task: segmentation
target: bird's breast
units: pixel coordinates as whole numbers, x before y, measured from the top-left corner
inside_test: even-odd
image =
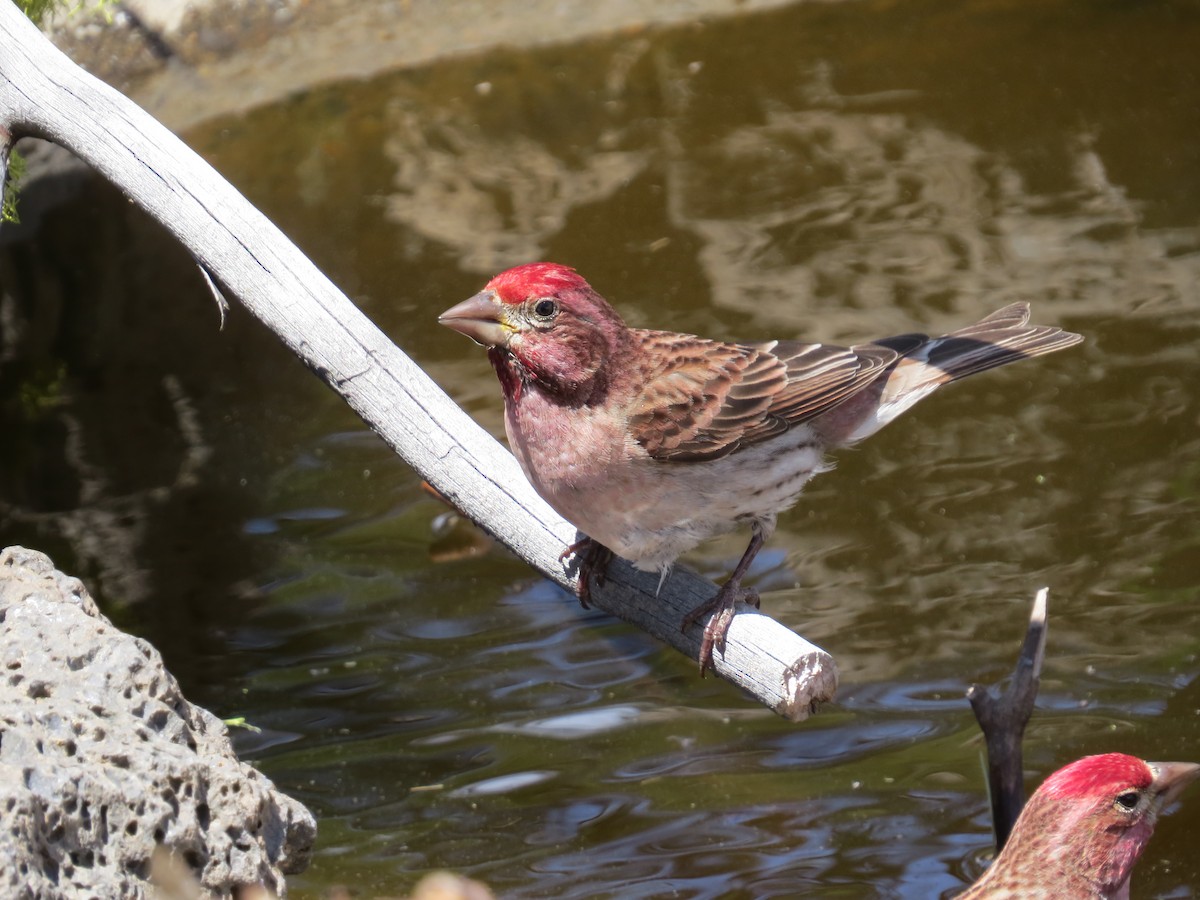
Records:
[[[757,519],[772,524],[776,514],[794,503],[808,479],[824,468],[822,448],[807,427],[796,427],[779,436],[711,461],[685,462],[654,460],[629,436],[625,419],[598,407],[564,407],[532,388],[506,407],[506,430],[512,451],[538,494],[583,532],[645,570],[658,570],[704,541]]]

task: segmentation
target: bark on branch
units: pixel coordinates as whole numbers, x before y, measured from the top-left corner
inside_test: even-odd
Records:
[[[202,159],[126,97],[93,78],[66,58],[7,0],[0,0],[0,127],[15,137],[34,135],[57,143],[77,154],[174,234],[204,268],[340,395],[409,464],[451,502],[544,575],[573,591],[574,585],[558,556],[577,534],[532,491],[512,456],[462,411],[411,360],[389,341],[287,238]],[[831,656],[766,616],[748,609],[734,618],[724,654],[716,655],[715,671],[788,719],[801,720],[834,695],[838,678]],[[710,581],[680,570],[655,599],[656,578],[619,563],[611,567],[607,585],[592,592],[593,605],[633,623],[694,659],[699,651],[702,622],[680,633],[682,615],[716,590]]]

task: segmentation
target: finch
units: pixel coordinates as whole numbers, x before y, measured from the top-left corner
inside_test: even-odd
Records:
[[[1189,763],[1156,763],[1117,753],[1085,757],[1055,772],[1038,788],[1022,811],[1002,852],[973,886],[957,897],[963,900],[1128,900],[1132,871],[1152,835],[1159,812],[1176,798],[1200,773],[1200,765]]]
[[[553,263],[532,263],[512,268],[492,278],[480,293],[442,313],[438,321],[486,346],[504,395],[506,431],[510,447],[535,490],[588,538],[568,549],[581,551],[580,597],[586,607],[593,573],[601,579],[608,557],[615,552],[642,570],[660,572],[659,590],[678,557],[709,538],[748,525],[751,536],[746,551],[717,595],[684,616],[683,629],[708,613],[699,658],[702,675],[711,664],[714,646],[721,650],[738,600],[758,604],[757,593],[740,585],[756,555],[775,529],[777,515],[794,504],[808,479],[827,468],[825,452],[865,439],[943,384],[1006,363],[1059,350],[1083,339],[1058,328],[1028,325],[1029,305],[1015,303],[943,338],[909,333],[851,347],[783,340],[735,343],[670,332],[629,328],[614,308],[571,268]]]

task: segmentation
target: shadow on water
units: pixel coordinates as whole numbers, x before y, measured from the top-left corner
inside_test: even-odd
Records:
[[[753,570],[768,610],[836,655],[843,677],[839,703],[800,727],[776,720],[643,636],[579,606],[500,551],[434,533],[443,511],[409,470],[236,306],[224,332],[189,259],[110,191],[91,182],[42,218],[36,235],[0,247],[7,322],[24,323],[0,360],[2,542],[27,541],[85,577],[124,624],[158,643],[191,697],[263,728],[237,737],[242,751],[322,816],[318,859],[292,887],[303,898],[344,882],[369,895],[404,892],[419,870],[447,865],[489,881],[506,897],[930,897],[950,893],[982,868],[990,839],[978,741],[963,690],[1008,671],[1035,588],[1051,585],[1049,658],[1026,756],[1033,778],[1089,751],[1122,750],[1154,758],[1196,758],[1200,478],[1198,375],[1200,232],[1198,14],[1190,4],[820,3],[535,51],[508,49],[309,91],[244,117],[207,123],[186,136],[474,415],[499,434],[500,396],[482,352],[435,324],[436,314],[505,266],[542,257],[575,264],[634,324],[750,339],[770,336],[853,342],[910,330],[947,331],[1017,299],[1032,300],[1035,320],[1086,334],[1084,346],[977,378],[926,402],[815,481]],[[1200,803],[1189,802],[1162,823],[1137,880],[1144,895],[1184,896],[1200,878],[1188,831],[1200,827]],[[723,576],[743,549],[740,535],[702,547],[689,564]]]

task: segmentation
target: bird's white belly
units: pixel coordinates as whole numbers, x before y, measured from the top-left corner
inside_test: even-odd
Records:
[[[629,494],[633,499],[643,495],[644,501],[632,503],[610,522],[601,523],[610,529],[611,544],[581,525],[581,529],[645,570],[660,570],[705,540],[758,521],[768,534],[773,530],[776,515],[794,505],[809,478],[828,467],[807,428],[800,427],[763,444],[748,448],[711,462],[665,463],[648,460],[644,464],[651,469],[648,486],[632,485]]]
[[[521,422],[507,421],[510,445],[536,490],[551,506],[583,532],[646,571],[660,571],[703,541],[757,520],[770,532],[776,514],[792,506],[811,476],[830,467],[823,462],[823,449],[808,426],[798,426],[771,440],[745,448],[717,460],[696,462],[666,462],[650,459],[638,445],[629,446],[623,426],[618,429],[600,417],[576,416],[569,435],[549,433],[523,415]]]

